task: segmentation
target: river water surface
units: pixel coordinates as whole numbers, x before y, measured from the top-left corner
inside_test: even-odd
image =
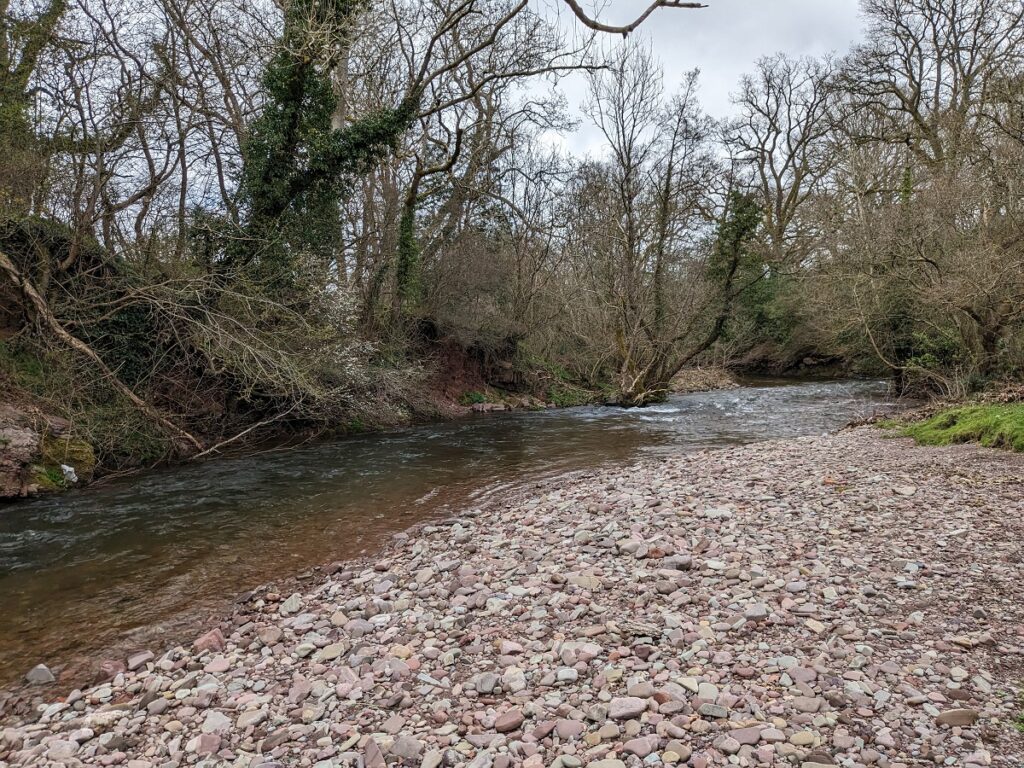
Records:
[[[316,564],[362,555],[380,546],[390,534],[534,477],[641,458],[780,437],[820,434],[889,406],[884,383],[847,381],[824,383],[763,382],[733,390],[673,396],[666,404],[634,410],[595,407],[477,416],[461,420],[152,472],[82,491],[0,507],[0,682],[13,681],[38,662],[69,670],[102,650],[113,656],[146,644],[159,652],[161,631],[170,634],[175,617],[220,610],[238,593],[270,580],[298,574]]]

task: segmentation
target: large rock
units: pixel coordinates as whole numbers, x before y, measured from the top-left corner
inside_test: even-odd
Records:
[[[711,719],[723,719],[729,717],[729,710],[725,707],[719,705],[708,703],[704,703],[699,708],[698,712],[703,717]]]
[[[968,727],[972,725],[977,721],[979,714],[976,710],[970,709],[951,709],[940,713],[935,719],[937,724],[944,725],[964,727]]]
[[[623,746],[623,752],[635,755],[640,758],[645,758],[655,750],[657,746],[657,741],[656,737],[642,737],[627,741]]]
[[[418,760],[424,746],[421,741],[409,735],[400,735],[393,743],[390,749],[390,753],[400,758],[410,761]]]
[[[239,715],[236,722],[236,726],[239,730],[243,730],[248,727],[258,725],[267,719],[267,712],[263,710],[247,710]]]
[[[524,716],[521,710],[517,709],[512,709],[498,717],[495,723],[495,730],[499,733],[508,733],[516,730],[521,727],[524,721]]]
[[[631,697],[618,697],[611,700],[608,713],[610,718],[614,720],[629,720],[638,717],[647,709],[648,705],[647,701],[638,697]]]
[[[31,468],[39,455],[40,435],[31,428],[10,423],[0,424],[0,498],[13,498],[31,494],[30,485]]]
[[[20,408],[10,405],[0,405],[0,498],[13,498],[32,495],[42,492],[62,490],[72,484],[91,481],[96,467],[96,457],[91,445],[64,432],[69,426],[67,421],[29,408]]]
[[[127,669],[130,671],[138,670],[154,659],[154,654],[150,651],[146,650],[135,654],[127,658]]]
[[[222,632],[219,628],[214,628],[200,637],[194,642],[193,647],[196,653],[200,653],[204,651],[223,651],[225,644],[225,639]]]
[[[747,620],[754,621],[764,621],[769,615],[769,609],[765,603],[758,602],[750,604],[744,609],[744,616]]]
[[[740,745],[749,745],[753,746],[758,744],[761,738],[761,729],[758,727],[746,727],[748,728],[736,729],[729,732],[729,736],[736,740]]]
[[[55,436],[49,430],[43,437],[40,444],[41,454],[41,464],[46,470],[51,472],[66,467],[70,467],[77,478],[77,482],[87,482],[92,481],[97,462],[92,446],[85,442],[70,435]],[[68,477],[67,471],[62,471],[62,477]]]
[[[57,739],[49,742],[46,754],[48,759],[64,764],[72,758],[78,750],[78,745],[75,741]]]
[[[228,731],[232,725],[232,720],[218,710],[209,710],[202,724],[201,729],[203,733],[223,733]]]

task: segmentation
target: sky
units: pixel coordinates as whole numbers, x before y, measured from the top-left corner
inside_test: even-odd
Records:
[[[752,71],[756,59],[782,51],[794,56],[815,56],[831,53],[843,54],[861,37],[862,25],[858,0],[704,0],[709,7],[697,10],[663,8],[656,11],[635,34],[649,40],[655,54],[662,62],[666,87],[670,92],[680,83],[684,73],[695,68],[700,69],[700,97],[706,112],[717,119],[731,115],[730,94],[735,92],[741,75]],[[565,148],[579,155],[601,153],[601,137],[584,121],[580,128],[560,141]],[[630,22],[649,0],[610,0],[600,19],[608,23]],[[584,77],[574,77],[561,82],[574,114],[578,114],[587,92]],[[562,16],[562,23],[568,23],[571,16]],[[593,4],[583,3],[585,8],[592,8]]]

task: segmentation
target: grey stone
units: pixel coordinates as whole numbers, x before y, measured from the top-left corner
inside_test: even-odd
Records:
[[[44,664],[39,664],[28,672],[25,677],[26,681],[32,684],[47,684],[55,682],[55,678],[49,668]]]

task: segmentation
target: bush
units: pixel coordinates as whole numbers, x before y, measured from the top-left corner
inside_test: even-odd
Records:
[[[469,391],[461,395],[459,399],[460,405],[469,406],[477,404],[481,404],[489,402],[487,395],[478,391]]]
[[[547,397],[548,401],[559,407],[573,407],[586,405],[591,403],[595,400],[593,394],[587,390],[567,384],[554,384],[548,388]]]

